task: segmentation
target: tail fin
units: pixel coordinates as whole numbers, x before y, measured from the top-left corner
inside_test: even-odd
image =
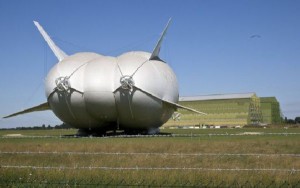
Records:
[[[55,44],[49,36],[44,30],[42,26],[36,21],[34,21],[35,26],[36,26],[43,37],[48,44],[51,49],[55,55],[58,59],[59,61],[63,60],[63,59],[68,56],[60,49],[60,48],[55,45]]]
[[[163,39],[168,29],[169,25],[171,21],[171,18],[170,18],[164,30],[161,35],[160,39],[158,40],[157,44],[154,49],[149,60],[152,60],[159,59],[159,56],[158,58],[160,50]]]
[[[4,118],[8,118],[19,115],[33,112],[37,111],[41,111],[50,110],[50,106],[49,106],[48,102],[46,102],[44,103],[34,107],[29,108],[19,112],[17,112],[13,114],[3,117]]]

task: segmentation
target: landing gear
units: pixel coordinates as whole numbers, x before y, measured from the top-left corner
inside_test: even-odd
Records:
[[[106,131],[105,130],[95,129],[78,129],[76,136],[83,137],[95,136],[96,137],[104,136],[106,135]]]
[[[148,132],[146,133],[150,135],[159,134],[160,133],[160,129],[158,128],[151,128],[147,130]]]
[[[138,129],[140,130],[134,129],[128,129],[124,130],[124,133],[127,135],[152,135],[159,134],[160,130],[159,128],[152,128],[148,129]]]

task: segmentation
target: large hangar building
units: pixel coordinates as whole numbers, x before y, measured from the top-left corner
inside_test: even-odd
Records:
[[[255,125],[270,124],[281,123],[283,118],[280,110],[280,106],[278,102],[275,97],[266,97],[260,98],[254,93],[245,93],[241,94],[226,94],[208,95],[200,96],[184,97],[180,97],[179,104],[190,107],[199,111],[207,113],[207,115],[202,115],[198,114],[188,111],[179,109],[168,122],[163,127],[178,126],[198,126],[200,127],[205,125],[224,126],[232,127],[248,125]]]

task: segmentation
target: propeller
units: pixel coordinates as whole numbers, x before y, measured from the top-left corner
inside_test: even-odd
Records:
[[[181,113],[175,112],[174,112],[172,116],[172,119],[175,121],[179,121],[181,118]]]
[[[58,91],[59,92],[69,94],[73,91],[75,91],[79,93],[83,94],[83,91],[80,91],[80,90],[73,87],[72,88],[71,82],[70,80],[73,75],[81,68],[87,64],[87,63],[88,62],[84,63],[72,71],[70,75],[68,76],[61,76],[55,79],[55,83],[56,87],[53,90],[49,95],[48,98],[54,93]]]

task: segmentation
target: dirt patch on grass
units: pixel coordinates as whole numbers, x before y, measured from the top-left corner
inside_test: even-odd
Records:
[[[240,135],[261,135],[265,133],[262,132],[242,132],[244,133],[240,133]]]
[[[7,134],[3,136],[7,137],[23,137],[23,135],[21,134]]]

